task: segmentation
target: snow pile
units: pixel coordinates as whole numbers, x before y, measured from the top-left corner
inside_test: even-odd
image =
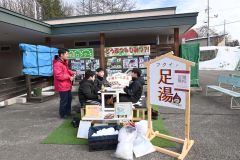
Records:
[[[211,60],[205,61],[200,61],[199,65],[199,69],[202,70],[234,70],[237,68],[240,58],[240,48],[238,47],[231,47],[221,46],[223,47],[215,46],[211,46],[207,47],[200,47],[200,51],[215,50],[216,50],[217,54],[215,58]]]
[[[113,135],[117,135],[118,134],[118,130],[116,130],[112,127],[106,129],[105,128],[101,130],[98,131],[92,135],[93,137],[96,136],[100,136]]]

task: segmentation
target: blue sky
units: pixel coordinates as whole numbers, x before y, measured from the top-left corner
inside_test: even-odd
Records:
[[[214,17],[214,15],[218,15],[218,17],[216,18],[210,18],[210,26],[216,30],[220,33],[223,32],[224,28],[224,20],[226,20],[226,32],[227,32],[231,35],[232,39],[236,39],[240,40],[240,16],[239,12],[240,6],[239,0],[209,0],[210,4],[210,17]],[[169,7],[176,6],[177,8],[177,13],[198,12],[199,12],[198,20],[196,25],[194,26],[197,27],[202,26],[207,19],[207,15],[205,12],[205,8],[207,8],[207,0],[135,0],[136,2],[137,9],[145,9],[156,8]]]

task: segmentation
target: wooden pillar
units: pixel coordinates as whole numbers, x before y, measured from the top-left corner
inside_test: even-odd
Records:
[[[179,54],[179,28],[174,28],[174,52],[175,56],[179,56],[177,57],[181,56]]]
[[[32,89],[31,84],[31,79],[30,75],[25,75],[26,84],[27,92],[27,101],[29,101],[30,100],[32,96],[31,93]]]
[[[45,43],[47,46],[51,46],[51,38],[49,37],[45,37]]]
[[[105,44],[105,33],[100,33],[100,67],[104,69],[105,71],[105,56],[104,52]]]

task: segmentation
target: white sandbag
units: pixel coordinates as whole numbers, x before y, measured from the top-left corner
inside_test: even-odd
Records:
[[[146,135],[148,128],[148,121],[144,120],[142,120],[140,121],[135,123],[135,124],[137,131],[138,135]]]
[[[136,138],[137,133],[135,128],[133,127],[124,127],[120,129],[119,134],[119,138],[118,136],[119,143],[118,143],[116,151],[114,155],[115,157],[127,160],[132,160],[133,158],[133,143]]]
[[[155,149],[151,142],[146,137],[142,135],[138,135],[133,144],[133,151],[136,157],[136,158],[149,154],[156,151],[155,150]]]

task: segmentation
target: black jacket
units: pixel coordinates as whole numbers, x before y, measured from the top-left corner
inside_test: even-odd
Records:
[[[124,90],[130,98],[133,103],[137,103],[141,97],[144,83],[144,79],[143,81],[142,77],[140,77],[138,78],[133,80],[133,82],[128,86],[130,87],[125,87]]]
[[[107,82],[103,77],[97,76],[96,77],[94,83],[94,84],[99,92],[99,90],[101,90],[102,85],[107,86],[109,86],[108,80]]]
[[[90,100],[94,100],[98,99],[98,95],[97,91],[98,92],[95,86],[94,87],[94,82],[90,80],[83,79],[80,83],[79,89],[78,92],[79,99],[80,103],[82,101]]]

